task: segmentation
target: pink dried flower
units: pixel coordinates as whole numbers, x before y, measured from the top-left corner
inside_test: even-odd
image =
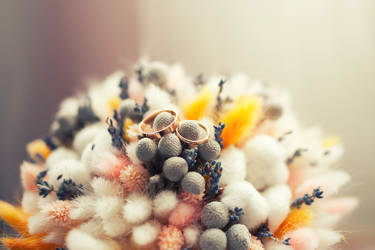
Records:
[[[175,209],[174,209],[169,218],[169,223],[179,228],[181,228],[185,227],[190,224],[199,217],[201,210],[201,208],[188,203],[182,202],[180,202]]]
[[[119,179],[123,188],[126,194],[127,193],[134,192],[134,191],[139,192],[143,192],[145,189],[148,181],[149,175],[148,171],[143,167],[139,165],[130,165],[121,170],[119,177]]]
[[[35,183],[36,178],[39,173],[45,169],[41,166],[36,165],[28,162],[23,162],[21,166],[21,179],[22,185],[25,190],[34,191],[38,191],[38,189]]]
[[[158,245],[160,250],[180,250],[182,247],[184,243],[184,239],[182,231],[180,230],[176,227],[172,225],[168,225],[170,226],[163,226],[162,230],[158,237]]]
[[[182,190],[179,195],[180,200],[187,203],[191,204],[195,206],[201,206],[203,203],[203,199],[204,193],[196,195],[188,192],[186,192]]]
[[[63,200],[58,200],[46,205],[46,207],[42,209],[42,213],[44,213],[50,218],[51,222],[58,226],[66,228],[70,228],[76,225],[77,225],[78,221],[76,220],[72,220],[70,217],[70,212],[73,207],[73,205],[70,201],[66,200],[62,201]]]

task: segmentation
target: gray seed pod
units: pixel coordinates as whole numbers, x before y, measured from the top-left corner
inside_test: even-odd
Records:
[[[187,120],[182,122],[181,122],[178,127],[178,131],[180,134],[182,136],[187,139],[192,140],[198,140],[200,136],[200,128],[197,122],[191,120]]]
[[[227,239],[225,234],[222,230],[218,229],[209,229],[204,231],[200,237],[199,244],[201,249],[204,250],[225,250],[227,246]]]
[[[163,172],[166,178],[171,181],[176,182],[178,182],[188,171],[188,167],[187,163],[183,158],[179,157],[171,157],[164,162],[163,167]]]
[[[148,138],[144,138],[140,140],[139,141],[136,148],[136,155],[139,160],[144,162],[148,162],[152,160],[155,156],[157,153],[157,146],[155,142],[152,139]]]
[[[272,120],[276,120],[280,118],[283,112],[282,107],[280,105],[276,104],[268,104],[265,108],[265,116],[270,119]]]
[[[137,105],[135,100],[131,99],[124,99],[120,104],[118,109],[121,117],[128,117],[131,119],[138,119],[139,114],[134,110]]]
[[[171,114],[168,112],[162,112],[156,116],[153,122],[153,126],[154,130],[160,130],[168,126],[174,121],[175,117]]]
[[[213,139],[209,139],[208,141],[200,145],[199,145],[198,149],[199,157],[204,160],[206,161],[210,161],[214,160],[219,156],[221,149],[220,145]]]
[[[167,75],[168,67],[164,63],[158,62],[153,62],[144,68],[144,72],[143,76],[144,78],[144,82],[148,83],[152,83],[156,85],[161,86],[165,85],[167,81]]]
[[[201,220],[203,225],[208,228],[222,228],[226,226],[228,224],[229,220],[229,214],[228,209],[224,203],[218,201],[214,201],[205,205],[201,214]]]
[[[158,145],[158,150],[162,157],[167,158],[180,155],[182,151],[182,146],[180,141],[178,137],[174,134],[171,133],[161,138]]]
[[[193,172],[188,172],[184,177],[181,182],[181,186],[184,191],[197,195],[203,192],[205,188],[205,181],[204,177],[200,174],[196,172],[192,171]]]
[[[249,250],[251,246],[251,236],[246,226],[242,224],[235,224],[229,228],[226,234],[228,243],[228,248],[231,250]]]

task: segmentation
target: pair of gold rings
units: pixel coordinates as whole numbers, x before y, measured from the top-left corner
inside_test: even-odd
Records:
[[[139,125],[139,129],[142,134],[147,137],[154,139],[159,139],[165,135],[172,133],[176,133],[176,134],[180,140],[186,143],[191,147],[197,147],[198,145],[208,141],[209,137],[209,131],[206,126],[202,123],[198,121],[193,121],[201,128],[203,132],[197,140],[193,140],[186,138],[179,133],[179,128],[180,118],[178,114],[173,110],[165,109],[167,110],[160,110],[153,113],[144,118]],[[155,118],[162,112],[167,112],[171,114],[175,119],[168,125],[158,130],[155,130],[152,125]]]

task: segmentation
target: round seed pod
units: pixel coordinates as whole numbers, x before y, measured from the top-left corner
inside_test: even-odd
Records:
[[[229,220],[229,214],[228,209],[224,203],[218,201],[214,201],[205,205],[201,214],[201,220],[203,225],[208,228],[222,228],[226,226],[228,224]]]
[[[277,104],[268,104],[265,108],[265,116],[270,119],[272,120],[276,120],[280,118],[283,112],[283,110],[281,106]]]
[[[181,122],[178,127],[178,131],[180,134],[182,136],[187,139],[192,140],[198,140],[200,136],[200,128],[197,122],[191,120],[187,120],[182,122]]]
[[[251,236],[246,226],[242,224],[235,224],[230,227],[226,233],[228,244],[228,248],[231,250],[249,250],[251,245]]]
[[[148,83],[152,83],[158,86],[162,86],[166,84],[167,80],[167,76],[168,66],[163,63],[159,62],[153,62],[144,68],[143,78],[144,82]]]
[[[196,172],[192,171],[193,172],[188,172],[184,177],[181,182],[181,186],[184,191],[197,195],[200,194],[204,191],[205,187],[205,181],[204,177],[200,174]]]
[[[135,109],[137,105],[136,101],[132,99],[124,99],[120,104],[118,110],[119,108],[119,113],[121,117],[127,117],[133,120],[135,120],[139,119],[139,113],[135,111]]]
[[[176,182],[178,182],[188,171],[188,166],[186,160],[180,157],[171,157],[164,162],[163,167],[163,172],[166,178],[171,181]]]
[[[182,150],[182,146],[180,141],[176,135],[171,133],[167,135],[163,136],[159,142],[158,147],[159,153],[160,153],[162,157],[167,158],[180,155]]]
[[[200,248],[203,250],[225,250],[227,246],[227,238],[225,234],[222,230],[218,229],[206,229],[202,234],[199,241]]]
[[[156,116],[153,122],[153,126],[154,130],[158,131],[168,126],[174,121],[175,117],[171,114],[168,112],[162,112]]]
[[[155,156],[157,153],[157,146],[155,142],[152,139],[148,138],[144,138],[140,140],[139,141],[136,148],[136,155],[139,160],[144,162],[148,162],[152,160]]]
[[[208,141],[200,145],[199,145],[198,149],[199,157],[204,160],[206,161],[210,161],[214,160],[219,156],[221,149],[221,148],[218,142],[217,142],[213,139],[209,139]]]

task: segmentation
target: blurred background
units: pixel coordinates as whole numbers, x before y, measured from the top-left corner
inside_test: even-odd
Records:
[[[375,146],[375,56],[375,0],[365,0],[303,1],[299,0],[281,1],[255,1],[251,0],[233,1],[208,0],[118,1],[85,0],[77,1],[51,1],[47,0],[27,1],[1,0],[0,5],[0,129],[0,199],[14,202],[19,199],[21,192],[18,168],[25,156],[24,144],[46,133],[61,100],[83,87],[89,79],[101,79],[119,68],[128,69],[140,56],[146,56],[150,59],[184,63],[189,73],[236,72],[245,72],[255,79],[260,79],[289,89],[292,94],[295,109],[303,125],[320,125],[329,134],[340,135],[346,147],[346,153],[342,161],[342,167],[352,174],[353,182],[342,193],[359,196],[361,200],[360,208],[341,225],[349,243],[341,245],[339,249],[375,249],[375,196],[372,192],[375,188],[375,169],[373,158]]]

